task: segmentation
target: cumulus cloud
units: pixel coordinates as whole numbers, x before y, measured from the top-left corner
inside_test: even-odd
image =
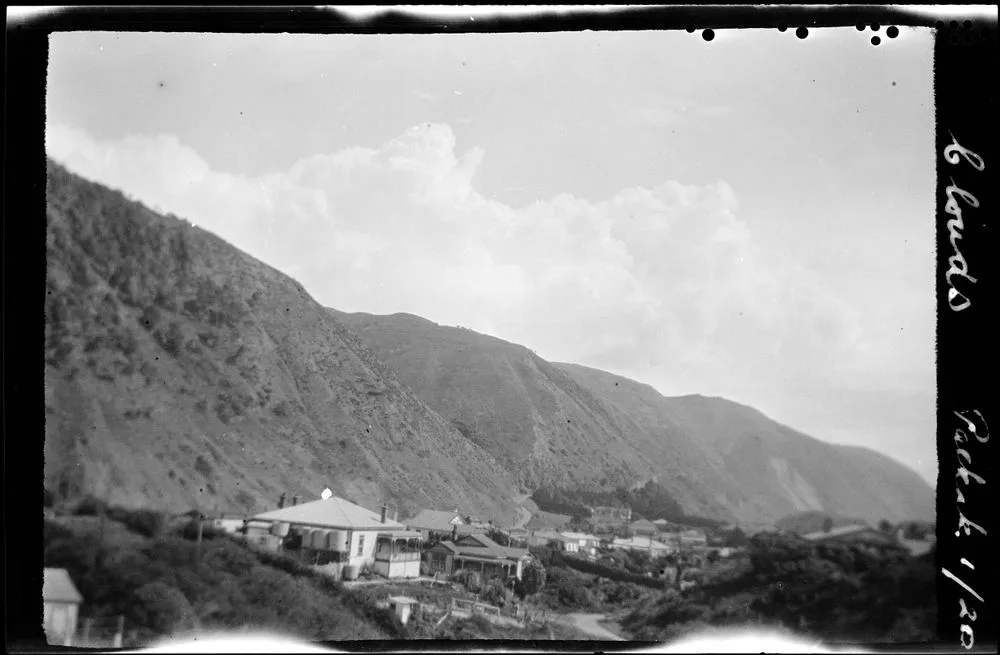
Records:
[[[649,379],[651,369],[665,391],[717,393],[743,397],[756,385],[782,386],[808,376],[847,380],[863,369],[867,335],[863,317],[851,303],[824,288],[808,270],[786,258],[762,250],[740,215],[736,192],[723,181],[698,187],[671,180],[650,188],[628,188],[601,202],[590,202],[566,193],[516,209],[478,193],[473,182],[484,151],[456,152],[456,137],[448,125],[421,123],[377,148],[355,148],[301,159],[286,172],[250,178],[213,170],[197,153],[170,135],[138,136],[102,143],[69,126],[50,126],[46,133],[48,154],[88,178],[119,188],[147,203],[186,218],[299,280],[323,304],[347,311],[412,312],[444,324],[461,325],[527,345],[549,359],[587,364]]]

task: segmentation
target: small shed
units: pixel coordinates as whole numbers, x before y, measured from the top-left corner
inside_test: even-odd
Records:
[[[392,610],[404,625],[406,625],[412,613],[414,606],[418,604],[418,601],[410,597],[404,596],[393,596],[388,599],[390,609]]]
[[[45,568],[43,575],[43,625],[47,640],[50,645],[71,646],[76,634],[79,608],[84,599],[74,584],[68,572],[60,568]]]

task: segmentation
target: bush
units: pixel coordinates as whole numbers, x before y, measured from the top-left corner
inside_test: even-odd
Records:
[[[481,595],[483,602],[501,607],[505,607],[508,602],[509,591],[502,580],[494,578],[487,583]]]
[[[91,495],[87,495],[79,501],[73,509],[72,514],[78,516],[97,516],[107,511],[108,507],[105,502]]]
[[[545,585],[547,576],[545,567],[537,560],[532,559],[524,567],[521,578],[517,583],[515,587],[515,592],[522,598],[540,592]]]
[[[113,519],[122,523],[132,531],[146,537],[155,538],[161,535],[166,525],[166,516],[161,512],[146,509],[130,510],[117,507],[109,508],[108,515]]]
[[[193,628],[196,622],[194,611],[187,599],[178,589],[157,580],[142,586],[135,592],[135,603],[129,617],[135,623],[157,634],[169,634]]]
[[[474,593],[479,593],[482,588],[482,581],[478,572],[471,570],[463,569],[452,576],[452,580],[462,585],[467,591]]]

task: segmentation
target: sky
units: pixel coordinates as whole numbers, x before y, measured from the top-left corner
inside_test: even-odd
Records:
[[[933,485],[936,479],[932,35],[909,27],[877,47],[853,27],[811,30],[806,40],[775,30],[720,30],[711,43],[684,31],[437,35],[252,35],[83,32],[52,34],[47,92],[46,152],[72,170],[199,225],[298,280],[320,303],[343,311],[416,314],[444,325],[458,325],[527,346],[546,359],[592,366],[648,383],[665,395],[719,395],[758,408],[773,419],[825,441],[872,447],[912,467]]]

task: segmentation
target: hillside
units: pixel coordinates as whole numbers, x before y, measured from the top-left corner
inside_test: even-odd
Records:
[[[652,406],[662,421],[686,433],[717,457],[727,475],[743,494],[735,513],[744,521],[761,519],[771,523],[790,514],[812,510],[822,510],[836,515],[860,518],[874,525],[883,518],[893,522],[908,519],[934,520],[934,491],[917,473],[888,457],[866,448],[829,444],[777,423],[757,410],[725,399],[694,396],[665,398],[651,388],[605,372],[580,366],[559,364],[597,395],[626,413],[635,415]],[[644,387],[641,392],[625,393],[630,385]]]
[[[275,505],[280,493],[316,498],[324,487],[373,508],[385,500],[395,501],[403,513],[422,507],[460,506],[466,512],[513,519],[518,495],[513,481],[493,456],[469,440],[416,397],[363,344],[293,280],[203,230],[172,216],[161,216],[117,192],[82,179],[49,162],[47,237],[45,483],[62,498],[92,493],[118,504],[177,510],[261,511]]]
[[[404,314],[385,316],[343,313],[330,309],[331,313],[350,328],[427,403],[476,443],[521,474],[523,484],[533,489],[542,485],[609,490],[619,486],[634,487],[656,477],[687,513],[733,520],[725,497],[738,498],[740,493],[727,482],[722,470],[688,434],[657,421],[645,422],[601,400],[565,370],[546,361],[524,347],[466,329],[441,326],[420,317]],[[711,479],[714,486],[699,484]]]
[[[524,473],[523,483],[533,488],[542,483],[573,489],[591,489],[641,485],[654,478],[688,514],[762,527],[793,513],[814,509],[863,518],[874,524],[880,519],[934,518],[934,492],[918,475],[889,458],[869,450],[827,444],[779,424],[753,409],[727,400],[697,396],[665,398],[649,385],[578,365],[549,363],[524,347],[460,328],[446,327],[412,315],[347,314],[330,309],[435,410],[496,457]]]

